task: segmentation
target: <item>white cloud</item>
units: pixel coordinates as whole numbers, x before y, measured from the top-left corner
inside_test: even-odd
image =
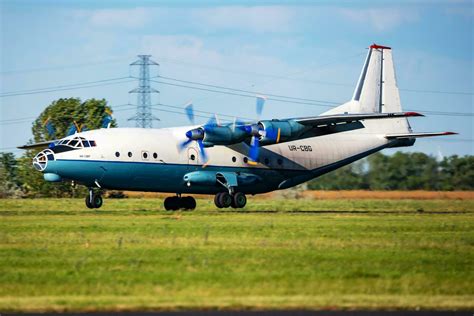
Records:
[[[403,10],[395,8],[391,8],[377,9],[374,8],[370,9],[340,9],[339,12],[345,17],[357,23],[368,23],[375,28],[376,31],[382,32],[391,30],[406,22],[413,22],[419,19],[418,13],[414,9],[410,10]]]
[[[144,8],[133,8],[131,9],[108,9],[92,10],[88,11],[84,10],[76,11],[74,15],[79,18],[86,19],[86,23],[92,26],[103,27],[113,27],[136,28],[145,26],[151,19],[153,15],[151,11]]]
[[[295,12],[292,7],[286,6],[227,6],[221,7],[198,9],[194,12],[193,16],[197,19],[199,23],[211,28],[230,29],[236,29],[257,32],[275,32],[288,30],[291,27],[292,21],[295,16]]]

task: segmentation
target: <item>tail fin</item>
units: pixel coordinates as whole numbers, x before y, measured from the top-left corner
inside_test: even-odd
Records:
[[[392,57],[392,51],[390,47],[373,44],[370,47],[356,87],[354,91],[352,99],[348,102],[325,113],[322,115],[346,113],[383,113],[402,112],[400,99]]]

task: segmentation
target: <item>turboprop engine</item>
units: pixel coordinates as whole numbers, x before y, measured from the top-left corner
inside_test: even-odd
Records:
[[[216,145],[230,145],[245,142],[250,144],[249,158],[255,162],[258,160],[258,154],[260,145],[268,145],[290,140],[299,136],[309,128],[293,120],[263,120],[253,124],[237,123],[226,125],[218,125],[213,123],[209,123],[186,132],[187,140],[179,146],[183,148],[193,141],[198,142],[202,155],[206,158],[204,148]]]
[[[291,120],[278,120],[263,120],[258,122],[258,123],[246,126],[247,133],[258,138],[260,144],[265,145],[274,144],[283,141],[287,141],[297,137],[307,130],[307,127],[295,121]]]
[[[186,132],[186,137],[189,139],[199,141],[197,140],[202,140],[204,147],[210,147],[216,145],[229,145],[241,142],[245,140],[248,136],[245,130],[240,126],[208,126],[204,125],[204,126],[193,129]]]

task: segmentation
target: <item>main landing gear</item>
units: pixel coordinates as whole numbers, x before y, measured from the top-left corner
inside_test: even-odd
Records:
[[[173,211],[181,209],[188,210],[194,210],[196,207],[196,202],[194,198],[190,196],[182,197],[180,195],[176,195],[178,196],[167,197],[164,202],[164,206],[166,210],[173,210]]]
[[[90,209],[99,208],[101,207],[103,203],[103,199],[101,193],[102,192],[94,192],[93,189],[89,189],[89,193],[85,198],[85,202],[86,206]]]
[[[226,192],[220,192],[215,195],[214,201],[215,205],[219,208],[225,208],[229,207],[236,208],[242,208],[246,205],[247,199],[244,193],[238,192],[234,194],[231,195],[230,193]]]

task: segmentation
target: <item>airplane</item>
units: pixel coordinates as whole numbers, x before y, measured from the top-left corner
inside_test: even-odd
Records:
[[[56,182],[66,180],[85,185],[90,190],[84,201],[88,208],[99,208],[103,205],[102,190],[124,190],[175,193],[164,200],[164,209],[169,210],[192,210],[196,208],[196,200],[188,194],[212,194],[217,208],[243,208],[247,202],[246,194],[252,195],[290,188],[349,164],[386,148],[413,146],[417,138],[457,134],[452,132],[414,133],[407,118],[424,116],[415,112],[402,112],[391,47],[374,44],[369,47],[363,67],[351,100],[318,116],[245,122],[235,120],[231,123],[221,124],[215,119],[205,124],[180,127],[153,129],[131,128],[104,128],[76,133],[59,140],[18,147],[24,149],[48,146],[33,158],[33,168],[43,173],[46,181]],[[192,106],[186,108],[186,113],[192,118],[194,114]]]

